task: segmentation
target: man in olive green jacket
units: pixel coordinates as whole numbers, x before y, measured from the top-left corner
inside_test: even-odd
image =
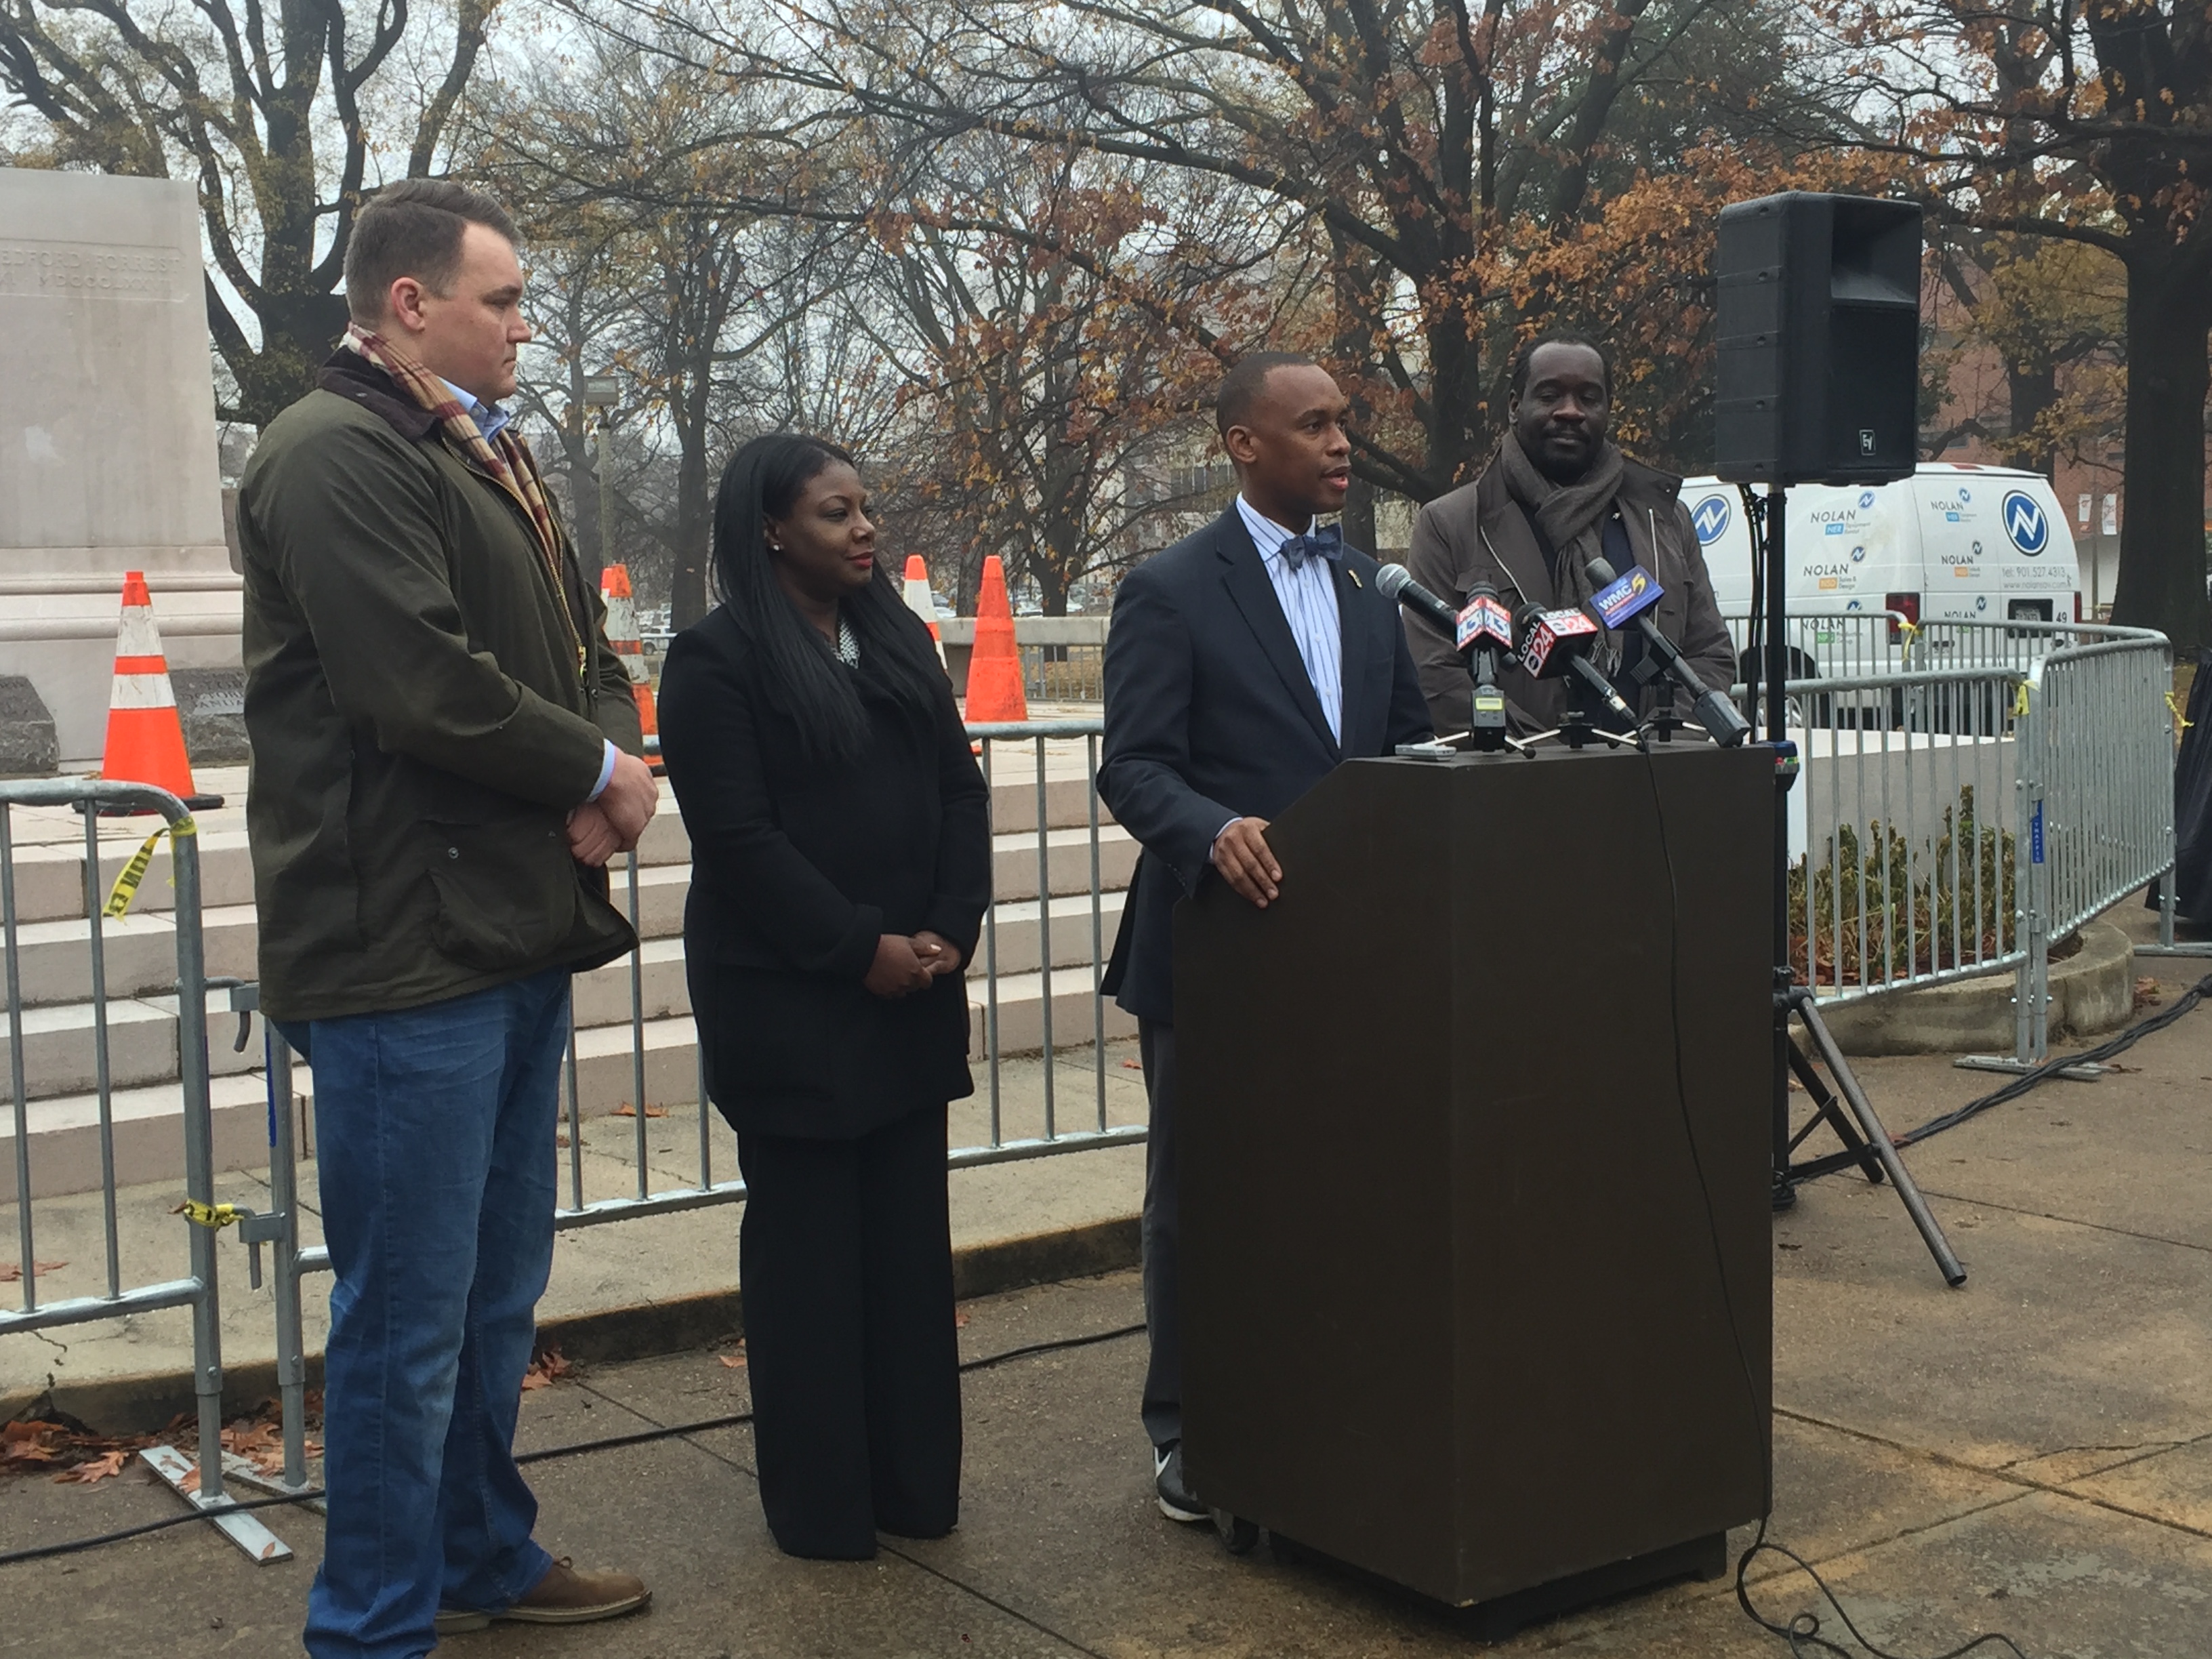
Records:
[[[310,1596],[306,1647],[318,1659],[421,1659],[443,1634],[505,1620],[570,1623],[635,1610],[648,1593],[629,1575],[574,1571],[534,1542],[535,1504],[511,1456],[518,1401],[551,1260],[557,1085],[568,1033],[569,975],[629,950],[635,937],[606,897],[605,860],[635,845],[657,803],[631,690],[527,450],[506,426],[516,347],[528,338],[513,223],[491,198],[447,181],[409,181],[379,192],[356,222],[345,273],[353,325],[312,392],[265,428],[240,487],[249,793],[264,1008],[313,1065],[321,1203],[336,1279],[325,1361],[325,1557]]]

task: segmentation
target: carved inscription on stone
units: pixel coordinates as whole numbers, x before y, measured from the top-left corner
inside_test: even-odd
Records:
[[[173,248],[107,244],[0,238],[0,295],[102,298],[167,301],[191,298],[200,279],[197,264]]]

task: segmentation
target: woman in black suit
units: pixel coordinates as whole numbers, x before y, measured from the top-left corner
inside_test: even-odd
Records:
[[[872,1558],[878,1532],[934,1538],[957,1524],[961,1431],[945,1167],[947,1102],[972,1093],[963,972],[992,890],[987,793],[932,641],[878,562],[853,459],[820,439],[776,434],[745,444],[720,482],[712,549],[720,606],[672,642],[659,695],[662,749],[691,844],[694,868],[684,927],[687,971],[712,1099],[735,1127],[748,1194],[739,1250],[761,1495],[772,1534],[787,1553],[823,1559]]]

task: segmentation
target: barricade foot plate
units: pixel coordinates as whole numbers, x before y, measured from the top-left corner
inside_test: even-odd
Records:
[[[280,1476],[267,1474],[248,1460],[234,1453],[225,1452],[224,1461],[226,1482],[245,1485],[274,1496],[295,1496],[310,1487],[288,1486]],[[326,1514],[325,1500],[320,1497],[301,1499],[296,1507],[319,1514]]]
[[[1954,1059],[1954,1067],[2004,1073],[2019,1075],[2039,1068],[2039,1062],[2024,1062],[2009,1056],[1996,1055],[1966,1055]],[[2086,1082],[2099,1080],[2110,1068],[2092,1061],[2057,1068],[2055,1075],[2071,1080]]]
[[[252,1514],[235,1512],[230,1498],[209,1499],[198,1492],[194,1462],[173,1447],[157,1446],[143,1449],[140,1455],[185,1501],[200,1512],[251,1559],[262,1565],[291,1559],[293,1552]]]

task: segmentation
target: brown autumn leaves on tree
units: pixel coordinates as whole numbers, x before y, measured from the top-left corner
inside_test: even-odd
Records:
[[[562,21],[512,18],[508,52],[484,49],[489,0],[440,11],[225,0],[158,9],[140,0],[0,0],[0,80],[46,136],[18,161],[197,175],[215,255],[210,319],[249,421],[295,396],[343,318],[335,280],[355,203],[380,177],[439,168],[448,148],[524,209],[526,231],[610,311],[586,315],[547,295],[559,371],[537,389],[581,490],[596,456],[570,406],[586,368],[624,369],[626,431],[671,474],[621,511],[667,550],[687,617],[699,606],[711,459],[766,423],[823,426],[861,442],[901,516],[968,564],[999,550],[1054,609],[1082,573],[1142,551],[1132,522],[1207,451],[1202,404],[1219,362],[1265,341],[1316,350],[1353,392],[1358,428],[1352,534],[1371,541],[1378,494],[1425,500],[1473,475],[1496,441],[1514,346],[1543,326],[1582,326],[1618,347],[1620,435],[1647,457],[1688,471],[1710,462],[1712,222],[1723,202],[1790,187],[1911,194],[1930,204],[1952,302],[2006,368],[1977,429],[2030,464],[2097,438],[2124,398],[2130,471],[2121,613],[2194,643],[2204,632],[2198,547],[2208,271],[2196,179],[2205,166],[2207,27],[2202,0],[1103,0],[1049,8],[1010,0],[566,0]],[[649,67],[647,92],[589,70],[594,52]]]
[[[1713,212],[1733,194],[1878,182],[1888,164],[1800,142],[1805,129],[1837,127],[1793,21],[1805,9],[1743,0],[1489,0],[1480,6],[1340,0],[1316,6],[1098,0],[1070,12],[994,0],[798,0],[787,28],[763,35],[743,8],[700,12],[689,24],[702,60],[734,77],[767,77],[936,143],[979,131],[1109,167],[1133,164],[1238,195],[1273,246],[1264,262],[1241,247],[1212,264],[1270,289],[1268,340],[1315,349],[1352,385],[1361,416],[1354,468],[1368,485],[1424,501],[1470,476],[1486,455],[1503,419],[1507,363],[1515,343],[1550,323],[1583,323],[1615,338],[1634,369],[1629,430],[1687,458],[1701,410],[1711,288],[1704,269]],[[1156,313],[1209,352],[1228,356],[1261,343],[1231,315],[1161,295]]]
[[[1887,94],[1893,112],[1885,147],[1911,167],[1943,211],[1979,231],[2098,249],[2122,268],[2126,505],[2114,622],[2162,629],[2184,654],[2212,642],[2212,611],[2207,608],[2204,508],[2209,334],[2212,334],[2212,211],[2204,181],[2212,175],[2212,7],[2203,0],[1869,0],[1852,25],[1852,40],[1868,48],[1867,78]],[[2045,411],[2014,410],[2014,426],[2031,428]]]

